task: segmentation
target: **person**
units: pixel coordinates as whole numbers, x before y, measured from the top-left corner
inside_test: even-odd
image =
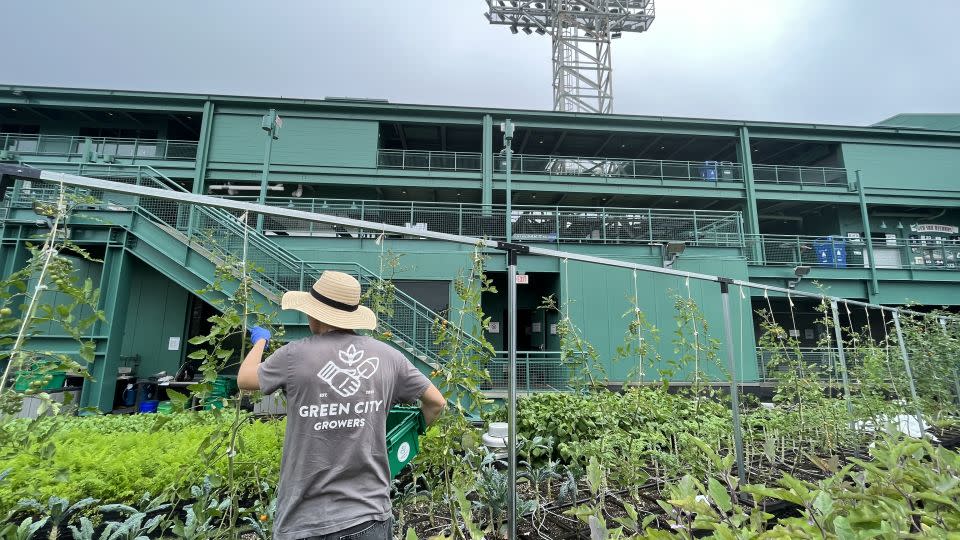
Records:
[[[391,478],[385,440],[387,415],[393,404],[420,401],[426,423],[431,423],[446,407],[446,400],[436,387],[397,349],[372,337],[359,335],[355,330],[376,328],[376,314],[360,304],[361,288],[356,278],[341,272],[325,271],[308,292],[289,291],[281,298],[281,307],[306,313],[312,335],[284,345],[260,363],[271,334],[264,327],[251,328],[252,348],[238,370],[238,388],[271,394],[282,389],[286,396],[287,425],[282,454],[273,537],[277,540],[322,539],[380,540],[392,538]]]

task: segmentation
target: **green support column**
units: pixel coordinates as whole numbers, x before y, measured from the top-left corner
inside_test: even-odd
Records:
[[[493,127],[493,123],[491,115],[484,115],[482,125],[482,135],[483,139],[482,144],[482,195],[481,199],[484,215],[490,215],[492,208],[493,176],[493,167],[494,163],[493,154],[493,140],[492,135]]]
[[[860,175],[860,170],[856,170],[856,186],[859,198],[860,211],[863,229],[864,229],[864,236],[863,240],[866,246],[866,250],[869,261],[868,266],[870,270],[871,278],[871,290],[873,295],[878,294],[879,289],[877,271],[875,263],[869,219],[865,191]]]
[[[213,101],[206,101],[203,108],[201,128],[195,160],[195,170],[192,189],[193,194],[204,194],[204,184],[205,174],[208,161],[209,148],[212,132],[212,126],[215,107]],[[191,238],[195,225],[195,209],[193,205],[190,206],[188,221],[188,238]]]
[[[275,109],[270,109],[267,114],[262,117],[261,128],[267,133],[267,137],[264,154],[263,168],[261,178],[260,190],[257,203],[262,205],[265,204],[269,183],[268,181],[272,150],[274,140],[278,139],[278,133],[281,123],[278,113]],[[263,229],[264,218],[263,214],[257,214],[256,230],[261,233]]]
[[[127,253],[122,244],[112,245],[106,249],[100,283],[101,299],[99,308],[104,311],[106,322],[100,322],[96,327],[96,334],[106,336],[106,342],[97,347],[102,355],[89,370],[92,379],[84,382],[81,398],[81,407],[95,407],[104,412],[112,410],[116,382],[117,370],[120,360],[123,336],[129,301],[128,293],[130,286],[132,267],[132,256]]]
[[[760,235],[760,230],[755,188],[749,131],[746,126],[741,126],[738,132],[738,145],[745,189],[746,198],[745,207],[744,232],[749,235]],[[762,246],[756,237],[750,237],[754,240],[750,248],[753,252],[753,260],[763,265],[763,253]]]

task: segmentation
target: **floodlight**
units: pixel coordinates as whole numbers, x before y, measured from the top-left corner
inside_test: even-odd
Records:
[[[663,266],[667,268],[671,267],[675,262],[679,255],[685,251],[686,246],[684,242],[668,242],[665,246],[661,246],[663,253]]]
[[[612,109],[612,66],[610,50],[611,40],[621,38],[624,32],[641,33],[648,30],[655,18],[655,0],[560,0],[553,2],[487,0],[487,19],[491,24],[507,26],[514,35],[521,30],[528,35],[534,30],[540,35],[550,34],[553,41],[553,65],[554,111],[609,114]]]
[[[787,283],[788,288],[792,289],[796,288],[797,284],[806,276],[810,273],[811,267],[802,265],[794,267],[794,274],[797,278],[794,280],[792,280]]]

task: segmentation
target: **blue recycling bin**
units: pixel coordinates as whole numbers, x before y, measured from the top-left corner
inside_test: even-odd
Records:
[[[820,239],[814,242],[814,249],[818,266],[837,268],[846,268],[847,264],[846,259],[846,241],[841,237],[831,237],[833,236]]]
[[[713,182],[717,182],[718,176],[718,169],[719,163],[716,161],[705,161],[703,166],[700,167],[700,174],[702,179],[706,181]]]

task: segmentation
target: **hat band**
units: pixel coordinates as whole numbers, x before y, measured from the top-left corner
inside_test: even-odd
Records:
[[[310,292],[311,296],[320,302],[330,307],[344,311],[353,312],[359,308],[359,304],[348,304],[337,301],[323,295],[311,287]]]

